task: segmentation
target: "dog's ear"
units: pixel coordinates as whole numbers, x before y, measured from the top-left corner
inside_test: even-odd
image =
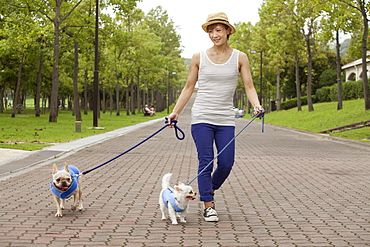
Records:
[[[177,192],[181,192],[184,191],[180,188],[182,187],[180,187],[176,185],[175,184],[174,188]]]
[[[183,183],[179,181],[178,184],[180,186],[185,185]]]
[[[56,163],[54,163],[53,166],[52,175],[56,174],[58,171],[58,169]]]
[[[68,164],[66,162],[65,164],[65,168],[64,166],[65,171],[68,171],[66,172],[70,173],[68,168]]]

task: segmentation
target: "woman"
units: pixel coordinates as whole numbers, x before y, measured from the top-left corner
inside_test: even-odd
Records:
[[[192,108],[191,129],[192,135],[197,149],[199,162],[198,173],[204,169],[214,158],[213,148],[214,142],[218,152],[223,149],[226,145],[235,135],[235,120],[233,108],[233,97],[236,87],[239,75],[240,73],[249,101],[253,106],[256,113],[263,110],[258,98],[251,76],[249,61],[246,54],[232,48],[228,44],[228,39],[231,34],[235,33],[235,29],[228,21],[226,14],[222,12],[209,15],[206,23],[202,25],[203,30],[208,33],[210,39],[213,43],[213,46],[207,50],[193,55],[190,65],[190,70],[186,84],[172,112],[169,116],[169,120],[177,120],[181,111],[188,101],[193,93],[194,87],[197,81],[199,87],[194,104]],[[200,200],[204,202],[204,212],[203,216],[206,221],[218,221],[218,216],[214,206],[214,193],[224,182],[230,173],[234,163],[235,149],[235,143],[233,142],[218,156],[217,168],[213,172],[213,164],[209,165],[198,177],[198,187],[200,195]]]

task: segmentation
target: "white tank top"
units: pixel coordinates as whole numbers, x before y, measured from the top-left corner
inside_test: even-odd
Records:
[[[209,59],[205,51],[200,52],[200,64],[198,74],[198,90],[195,101],[192,108],[191,120],[191,124],[204,123],[223,126],[235,126],[235,117],[233,107],[233,99],[239,75],[238,66],[239,50],[234,49],[228,61],[223,64],[215,64]]]

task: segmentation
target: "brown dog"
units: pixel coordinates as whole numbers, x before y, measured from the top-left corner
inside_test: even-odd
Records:
[[[64,168],[58,170],[57,165],[53,163],[53,172],[52,170],[53,179],[50,184],[50,188],[53,193],[54,200],[56,204],[57,210],[55,217],[63,217],[62,211],[64,208],[65,203],[65,199],[73,195],[74,197],[74,202],[71,208],[72,212],[76,210],[78,205],[79,212],[83,210],[82,199],[82,191],[81,180],[80,176],[74,176],[80,174],[79,170],[75,166],[69,165],[66,162]]]

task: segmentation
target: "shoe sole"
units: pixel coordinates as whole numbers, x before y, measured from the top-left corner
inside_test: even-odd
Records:
[[[219,220],[217,216],[209,216],[211,217],[207,217],[205,218],[204,216],[205,221],[210,222],[217,222]]]

